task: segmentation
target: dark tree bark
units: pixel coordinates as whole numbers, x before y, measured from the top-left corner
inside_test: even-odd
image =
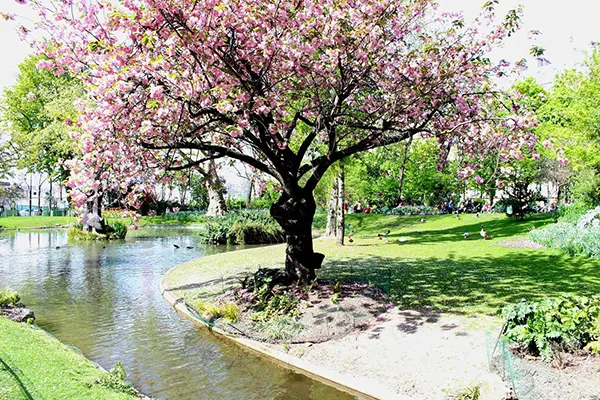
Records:
[[[246,207],[247,209],[250,208],[252,199],[252,195],[254,190],[254,180],[253,177],[250,181],[249,189],[246,198]]]
[[[345,225],[344,205],[345,191],[345,179],[343,167],[337,178],[337,188],[336,211],[336,244],[344,245]]]
[[[330,197],[328,204],[327,221],[326,232],[326,236],[336,236],[337,222],[337,212],[336,212],[338,196],[338,183],[336,177],[333,182]]]
[[[312,224],[316,206],[312,191],[300,189],[293,197],[283,191],[277,202],[272,205],[270,211],[273,218],[278,222],[285,232],[287,245],[286,252],[285,267],[279,283],[287,284],[295,282],[302,284],[312,282],[316,277],[316,270],[320,268],[324,259],[324,254],[314,252],[312,237]]]
[[[407,161],[408,151],[412,141],[412,136],[407,142],[404,147],[402,162],[398,182],[398,203],[399,205],[402,201],[402,197],[403,185],[405,177],[406,163]]]

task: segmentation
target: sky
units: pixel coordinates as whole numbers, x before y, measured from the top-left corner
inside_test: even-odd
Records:
[[[523,30],[508,42],[499,52],[502,58],[515,61],[527,56],[533,42],[527,39],[529,30],[538,30],[543,33],[535,43],[547,49],[546,56],[552,64],[540,68],[534,60],[529,61],[529,70],[524,74],[536,77],[540,83],[549,83],[557,72],[578,66],[585,57],[585,52],[590,50],[591,41],[600,41],[600,28],[597,28],[597,19],[600,12],[600,0],[571,0],[567,2],[555,0],[500,0],[498,14],[520,4],[524,5]],[[0,19],[0,53],[3,59],[0,63],[0,89],[15,83],[18,70],[17,66],[31,51],[28,45],[20,41],[15,31],[17,23]],[[472,19],[480,10],[484,0],[439,0],[441,10],[452,11],[462,11],[467,19]],[[0,12],[13,13],[26,18],[32,16],[26,7],[17,4],[15,0],[0,0]],[[19,23],[30,23],[26,19]]]

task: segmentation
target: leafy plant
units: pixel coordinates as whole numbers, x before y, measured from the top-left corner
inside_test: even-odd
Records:
[[[481,395],[481,385],[477,384],[473,384],[475,385],[470,385],[459,391],[452,396],[452,400],[479,400]]]
[[[239,310],[238,306],[234,303],[225,303],[221,304],[217,303],[210,303],[200,302],[196,305],[201,314],[207,318],[212,319],[217,319],[222,318],[228,321],[233,323],[239,321]]]
[[[0,290],[0,306],[4,306],[13,305],[17,304],[20,301],[20,297],[18,293],[10,288],[11,287],[7,286],[4,291]]]
[[[582,297],[562,297],[529,303],[524,300],[518,303],[507,306],[503,309],[503,314],[506,320],[506,329],[504,335],[508,340],[517,344],[525,351],[537,356],[541,356],[544,361],[551,361],[556,350],[571,352],[585,348],[591,351],[597,351],[599,347],[597,343],[600,338],[600,296],[594,296],[590,298]]]
[[[115,367],[110,370],[108,374],[104,374],[99,378],[97,383],[102,386],[108,388],[121,392],[132,395],[137,395],[137,391],[133,387],[131,383],[126,381],[125,380],[127,374],[123,366],[119,360]]]

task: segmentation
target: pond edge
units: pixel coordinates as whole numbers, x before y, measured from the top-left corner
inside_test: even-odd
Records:
[[[239,346],[275,363],[284,368],[303,375],[362,399],[406,399],[410,398],[390,391],[373,382],[366,383],[358,382],[352,377],[344,375],[325,367],[319,366],[298,358],[270,348],[260,342],[231,334],[213,326],[209,326],[203,321],[194,317],[188,310],[184,298],[176,297],[171,290],[166,287],[167,277],[180,266],[175,266],[165,273],[161,279],[159,288],[162,296],[177,312],[190,320],[197,325],[205,328],[217,335],[235,343]]]

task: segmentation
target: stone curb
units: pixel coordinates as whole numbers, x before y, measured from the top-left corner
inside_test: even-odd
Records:
[[[212,327],[194,317],[187,309],[184,299],[176,297],[166,286],[166,279],[177,266],[168,271],[162,278],[160,284],[160,291],[165,300],[178,312],[200,326],[208,328],[210,331],[230,340],[238,345],[274,362],[280,366],[302,374],[355,396],[361,399],[391,399],[406,400],[411,398],[394,393],[365,377],[359,381],[354,377],[343,375],[337,372],[308,362],[298,358],[270,348],[260,342],[228,333],[216,327]]]

